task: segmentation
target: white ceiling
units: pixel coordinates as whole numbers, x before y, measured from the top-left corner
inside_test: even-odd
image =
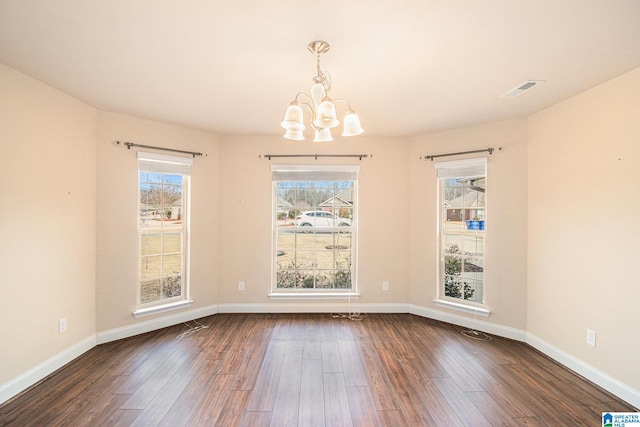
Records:
[[[332,74],[334,98],[346,98],[357,111],[367,135],[406,136],[528,115],[640,66],[640,0],[329,0],[321,1],[297,0],[57,0],[0,0],[0,61],[97,108],[199,128],[222,134],[280,134],[285,109],[297,92],[309,91],[315,71],[315,56],[307,51],[309,41],[325,40],[332,45],[320,64]],[[498,96],[528,80],[547,80],[544,84],[512,100]]]

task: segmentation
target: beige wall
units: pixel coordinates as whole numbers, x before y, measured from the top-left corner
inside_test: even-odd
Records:
[[[490,317],[482,320],[526,331],[526,283],[527,199],[526,120],[520,119],[458,129],[411,138],[411,152],[408,162],[410,173],[410,210],[409,222],[412,226],[409,242],[410,303],[436,310],[433,300],[437,298],[437,242],[436,238],[437,218],[437,183],[434,162],[420,159],[426,155],[468,151],[492,147],[497,150],[491,155],[484,153],[435,159],[439,161],[486,156],[488,160],[487,173],[487,219],[486,264],[488,272],[486,278],[485,301],[491,312]]]
[[[640,370],[637,363],[640,352],[639,327],[640,277],[635,269],[640,259],[640,228],[638,224],[640,203],[640,69],[631,72],[532,116],[529,120],[529,157],[528,329],[531,333],[624,383],[640,391]],[[593,348],[585,344],[586,328],[597,331],[597,346]]]
[[[359,181],[359,264],[358,283],[361,296],[356,304],[395,303],[406,303],[409,297],[407,268],[408,270],[408,172],[406,166],[409,148],[405,138],[372,138],[365,135],[351,138],[335,137],[336,141],[329,143],[294,142],[285,140],[281,137],[251,136],[221,136],[220,157],[220,221],[220,304],[277,304],[297,310],[305,303],[300,301],[286,302],[268,299],[271,283],[271,164],[351,164],[360,166]],[[269,160],[258,156],[265,154],[368,154],[374,157],[361,160],[350,158],[285,158]],[[381,290],[383,281],[390,281],[390,289],[387,293]],[[246,291],[238,291],[238,281],[245,281]]]
[[[96,110],[39,82],[0,64],[0,158],[2,165],[0,176],[0,234],[2,241],[0,248],[0,314],[3,326],[0,330],[0,385],[5,383],[95,333],[95,140]],[[58,320],[64,317],[68,320],[68,332],[58,334]]]
[[[192,176],[191,253],[191,296],[194,301],[191,310],[216,304],[218,273],[218,226],[219,222],[218,173],[218,137],[209,133],[113,113],[98,112],[97,163],[97,272],[96,281],[97,331],[101,332],[153,319],[148,317],[134,320],[132,313],[136,307],[138,272],[138,254],[136,213],[137,209],[137,167],[136,148],[129,150],[121,145],[115,145],[116,141],[128,141],[138,144],[174,148],[205,153],[206,157],[195,157],[191,172]],[[154,317],[162,317],[168,314],[161,314]]]

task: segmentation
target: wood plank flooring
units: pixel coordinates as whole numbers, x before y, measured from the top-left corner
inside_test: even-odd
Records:
[[[39,384],[0,407],[0,426],[305,426],[561,426],[600,426],[602,411],[638,411],[632,407],[561,366],[525,344],[496,337],[487,342],[470,339],[459,333],[463,328],[408,314],[372,314],[360,321],[333,318],[328,314],[220,314],[198,320],[209,327],[182,338],[177,336],[188,328],[180,325],[95,347]]]

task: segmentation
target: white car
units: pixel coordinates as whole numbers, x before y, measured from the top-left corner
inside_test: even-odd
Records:
[[[309,227],[351,227],[351,220],[347,218],[341,218],[326,211],[306,211],[300,213],[296,218],[296,226]]]

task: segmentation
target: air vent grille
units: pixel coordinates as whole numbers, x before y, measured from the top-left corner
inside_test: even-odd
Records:
[[[499,97],[504,98],[515,98],[545,82],[544,80],[529,80],[519,85],[515,88],[510,90],[504,94]]]

